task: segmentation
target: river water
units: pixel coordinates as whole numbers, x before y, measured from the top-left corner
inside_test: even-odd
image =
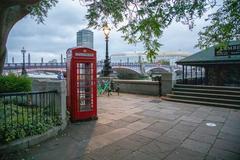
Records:
[[[45,78],[54,79],[58,79],[58,74],[49,72],[31,72],[33,73],[28,73],[28,76],[32,78]]]

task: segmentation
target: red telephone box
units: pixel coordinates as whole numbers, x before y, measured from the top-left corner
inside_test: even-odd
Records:
[[[97,86],[96,79],[97,81],[96,74],[96,51],[88,48],[75,47],[77,48],[72,48],[67,50],[67,107],[70,113],[71,117],[71,121],[85,120],[90,119],[97,119]]]

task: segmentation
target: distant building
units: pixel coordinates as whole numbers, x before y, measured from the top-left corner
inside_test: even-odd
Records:
[[[77,46],[80,46],[89,48],[93,49],[93,32],[89,30],[85,29],[83,29],[77,32]]]

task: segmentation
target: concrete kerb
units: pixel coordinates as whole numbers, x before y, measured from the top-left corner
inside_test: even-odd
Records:
[[[55,136],[65,129],[67,125],[67,123],[66,123],[59,126],[57,126],[50,129],[46,132],[39,135],[31,136],[32,137],[27,137],[22,139],[16,140],[8,144],[7,144],[0,146],[0,154],[4,154],[18,150],[29,148],[29,147],[40,143],[47,140],[48,139]]]

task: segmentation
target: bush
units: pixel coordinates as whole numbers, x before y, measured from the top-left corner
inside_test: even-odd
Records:
[[[61,121],[57,115],[53,117],[50,115],[53,113],[49,113],[49,107],[44,108],[43,107],[41,111],[37,110],[36,109],[37,105],[36,107],[32,109],[27,107],[34,107],[32,106],[21,106],[13,104],[5,104],[4,106],[4,103],[0,101],[0,144],[8,143],[14,140],[19,139],[26,137],[40,134],[46,132],[46,131],[54,126],[61,125]]]
[[[0,93],[15,92],[24,92],[31,91],[32,83],[31,78],[30,78],[26,76],[17,76],[14,74],[10,74],[6,76],[0,76]]]

